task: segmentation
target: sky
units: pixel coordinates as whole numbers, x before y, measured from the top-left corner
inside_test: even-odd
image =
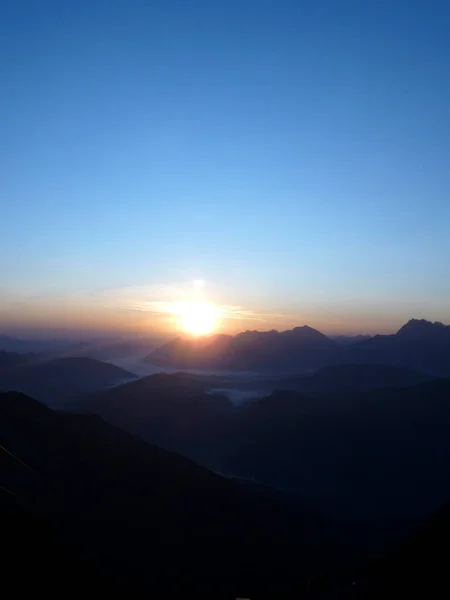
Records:
[[[221,330],[286,328],[307,323],[327,333],[392,332],[413,316],[450,323],[450,8],[447,2],[406,0],[155,0],[4,0],[0,5],[0,209],[0,332],[20,328],[82,328],[154,331],[175,326],[167,316],[173,303],[201,297],[221,308]]]

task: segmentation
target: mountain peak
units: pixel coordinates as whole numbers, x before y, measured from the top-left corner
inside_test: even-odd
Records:
[[[413,339],[433,338],[437,336],[447,335],[450,334],[450,327],[440,322],[433,322],[422,319],[411,319],[399,329],[396,335],[404,338]]]
[[[175,366],[179,368],[209,368],[246,371],[296,370],[326,365],[335,357],[338,346],[335,342],[315,329],[305,325],[281,332],[273,329],[269,331],[244,331],[235,336],[217,335],[210,338],[207,345],[201,340],[185,339],[182,343],[178,340],[167,343],[154,351],[146,358],[147,362],[163,366]]]
[[[305,339],[310,339],[327,338],[327,336],[319,331],[307,325],[302,325],[304,326],[299,326],[295,327],[291,330],[282,333],[298,336],[296,337],[301,337]]]
[[[306,332],[314,332],[319,333],[318,330],[315,329],[307,325],[302,325],[304,326],[297,326],[292,329],[292,331],[294,331],[301,332],[299,331]]]

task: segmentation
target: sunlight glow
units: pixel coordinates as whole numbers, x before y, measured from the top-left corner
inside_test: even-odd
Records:
[[[202,335],[210,333],[215,329],[217,320],[219,316],[219,311],[212,305],[206,302],[187,302],[182,304],[179,311],[180,317],[180,322],[182,326],[186,331],[195,335]]]

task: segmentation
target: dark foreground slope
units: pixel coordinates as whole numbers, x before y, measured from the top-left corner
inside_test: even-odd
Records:
[[[448,598],[450,594],[450,581],[448,575],[448,552],[447,547],[450,530],[450,506],[447,502],[431,515],[420,529],[396,548],[370,563],[360,571],[356,570],[336,579],[333,586],[334,596],[328,589],[323,598],[339,598],[343,600],[397,600],[401,598]]]
[[[117,590],[107,570],[103,570],[80,551],[65,542],[60,530],[53,521],[26,509],[5,487],[0,487],[0,524],[2,539],[2,589],[14,589],[14,594],[29,593],[30,581],[34,592],[47,598],[61,597],[63,590],[70,591],[72,595],[85,595],[87,590],[94,594],[112,594]]]
[[[60,414],[21,394],[0,394],[0,437],[1,497],[51,524],[61,544],[118,582],[137,586],[141,590],[151,589],[163,580],[168,587],[176,581],[206,586],[211,579],[214,590],[245,594],[268,585],[275,580],[301,586],[313,574],[339,564],[335,556],[330,562],[330,546],[318,532],[317,523],[276,497],[242,487],[197,465],[182,457],[147,444],[93,416]]]

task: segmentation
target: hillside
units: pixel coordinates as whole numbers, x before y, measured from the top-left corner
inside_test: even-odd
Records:
[[[162,346],[146,357],[147,361],[157,365],[172,366],[179,368],[210,368],[234,370],[272,371],[287,370],[299,370],[321,366],[337,360],[341,347],[334,341],[312,328],[305,326],[281,332],[275,330],[266,332],[246,331],[235,336],[215,335],[202,338],[178,338]]]
[[[281,332],[275,331],[246,331],[235,336],[223,335],[213,335],[196,338],[177,338],[163,345],[146,356],[145,360],[155,365],[194,369],[215,369],[259,372],[267,375],[279,372],[299,373],[331,365],[356,364],[395,365],[437,377],[450,376],[450,326],[421,320],[412,319],[392,335],[378,335],[365,339],[356,339],[350,344],[329,338],[315,329],[305,326]]]
[[[78,357],[80,358],[61,358],[48,361],[25,364],[19,363],[12,368],[0,370],[0,390],[10,390],[19,391],[32,396],[52,406],[64,406],[68,400],[113,385],[132,379],[136,375],[117,366],[92,359]]]
[[[300,491],[305,501],[333,512],[376,519],[400,516],[413,519],[422,517],[442,503],[450,496],[450,482],[448,475],[450,464],[450,444],[448,433],[450,426],[450,380],[436,380],[408,388],[392,389],[380,389],[367,393],[321,396],[313,399],[294,391],[278,391],[254,404],[245,414],[240,426],[238,448],[228,468],[242,475],[255,478],[266,483]]]
[[[20,366],[32,361],[37,358],[37,355],[31,353],[23,354],[14,352],[0,351],[0,374],[5,369],[13,367]]]
[[[275,497],[244,487],[202,468],[180,456],[149,445],[93,416],[85,415],[58,414],[24,395],[11,393],[0,395],[0,441],[9,452],[1,451],[2,481],[1,499],[6,493],[9,502],[15,502],[23,509],[50,521],[65,544],[115,580],[139,586],[140,591],[151,588],[162,576],[167,584],[185,582],[206,585],[213,578],[215,589],[220,580],[221,592],[228,589],[244,593],[264,584],[267,573],[279,579],[288,577],[299,586],[319,568],[329,568],[330,548],[321,536],[317,523],[305,513]]]
[[[441,323],[434,323],[424,320],[412,319],[398,330],[396,334],[390,335],[378,335],[354,345],[349,348],[349,357],[352,362],[357,362],[399,365],[418,370],[437,377],[445,377],[450,376],[450,326],[446,326]]]
[[[448,568],[447,553],[445,549],[450,531],[450,505],[445,503],[427,519],[424,525],[416,534],[406,541],[394,552],[390,552],[377,561],[363,574],[360,597],[364,597],[368,600],[386,598],[394,599],[412,597],[444,598],[449,596],[450,586],[448,578]]]
[[[378,388],[403,387],[415,385],[432,379],[432,377],[411,369],[395,365],[359,364],[346,364],[323,367],[311,375],[295,376],[277,380],[271,384],[279,388],[295,390],[308,394],[322,394],[370,391]]]
[[[170,375],[161,373],[139,379],[93,395],[84,403],[81,409],[95,412],[112,424],[119,426],[144,439],[168,449],[180,452],[193,459],[204,463],[206,458],[209,465],[217,465],[215,460],[224,451],[223,444],[227,443],[226,436],[233,422],[236,408],[225,396],[207,393],[206,390],[215,379],[182,373]]]
[[[333,369],[325,371],[335,383],[343,378],[345,391],[312,395],[291,390],[277,390],[267,396],[240,406],[234,406],[223,396],[206,393],[204,378],[185,374],[152,376],[96,394],[89,399],[89,408],[109,421],[169,450],[176,450],[203,464],[228,474],[251,478],[265,484],[299,493],[306,504],[337,516],[354,519],[394,519],[403,514],[406,520],[420,519],[450,496],[450,487],[447,476],[450,452],[448,429],[450,425],[450,380],[431,380],[414,386],[397,388],[391,384],[399,375],[413,378],[421,376],[408,371],[362,367],[359,385],[364,384],[367,371],[376,379],[382,374],[389,379],[389,387],[363,391],[347,390],[347,367],[337,376]]]

